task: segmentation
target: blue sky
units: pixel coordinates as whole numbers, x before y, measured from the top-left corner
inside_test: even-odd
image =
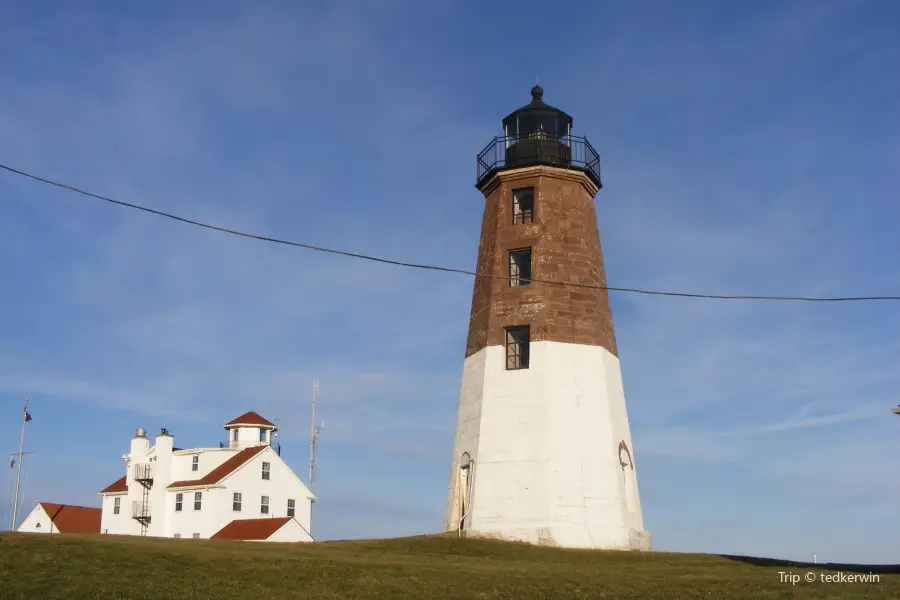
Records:
[[[601,153],[605,185],[596,203],[610,285],[728,294],[853,295],[898,294],[900,147],[898,6],[888,2],[691,2],[585,2],[548,13],[546,2],[384,2],[301,5],[287,2],[20,3],[0,1],[0,161],[106,195],[228,227],[391,258],[474,269],[483,202],[474,185],[475,155],[499,130],[501,117],[529,100],[528,90],[539,75],[546,101],[567,111]],[[472,286],[467,276],[415,271],[236,238],[125,210],[0,172],[0,450],[16,452],[22,399],[30,396],[24,500],[97,504],[97,491],[119,477],[134,427],[169,428],[180,447],[216,445],[226,421],[250,408],[280,422],[285,458],[306,477],[310,382],[320,380],[320,414],[326,423],[319,454],[317,533],[324,538],[400,536],[441,529]],[[695,300],[614,294],[613,302],[646,525],[657,549],[864,562],[899,562],[900,422],[888,409],[900,402],[900,314],[897,303],[799,304]],[[13,470],[6,469],[0,513],[8,514]]]

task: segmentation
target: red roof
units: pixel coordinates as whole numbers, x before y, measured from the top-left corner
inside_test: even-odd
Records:
[[[268,447],[265,444],[244,449],[228,459],[202,478],[194,480],[187,480],[177,481],[169,485],[167,489],[190,486],[214,485],[229,475]]]
[[[250,540],[266,540],[288,522],[293,517],[283,517],[279,518],[264,518],[235,520],[231,522],[209,538],[211,539]]]
[[[101,494],[108,493],[118,493],[127,492],[126,476],[124,476],[119,479],[104,489],[100,492]]]
[[[275,425],[255,412],[250,411],[232,420],[225,425],[226,428],[237,425],[246,425],[270,427],[275,428]]]
[[[56,504],[41,502],[40,505],[50,518],[53,524],[60,533],[68,534],[89,533],[100,533],[101,523],[101,509],[88,507]]]

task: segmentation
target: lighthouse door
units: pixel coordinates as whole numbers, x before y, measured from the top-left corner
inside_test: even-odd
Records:
[[[459,470],[457,491],[458,497],[459,522],[458,529],[461,532],[465,525],[469,514],[471,493],[470,489],[471,471],[471,462],[469,453],[464,453],[461,458]]]
[[[460,497],[459,501],[460,513],[460,530],[465,526],[465,520],[468,515],[468,475],[469,469],[465,467],[460,469],[460,483],[459,487]]]

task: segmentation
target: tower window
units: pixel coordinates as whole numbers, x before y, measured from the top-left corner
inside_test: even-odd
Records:
[[[259,428],[259,441],[261,442],[265,442],[266,440],[266,430],[263,428]]]
[[[530,332],[530,326],[508,327],[506,333],[506,366],[507,370],[512,370],[525,369],[529,368]]]
[[[532,252],[531,248],[515,250],[509,251],[509,281],[510,287],[516,287],[530,284],[531,276],[531,266]]]
[[[199,455],[194,455],[192,458],[192,471],[194,472],[198,471],[199,467]]]
[[[513,220],[513,225],[529,223],[533,223],[534,219],[534,187],[523,188],[512,191],[513,204],[512,208]]]

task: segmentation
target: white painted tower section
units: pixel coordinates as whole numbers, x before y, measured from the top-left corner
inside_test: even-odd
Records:
[[[470,506],[463,524],[462,533],[574,548],[650,549],[650,536],[644,530],[619,363],[618,359],[603,347],[543,341],[532,343],[529,369],[506,371],[504,346],[488,346],[465,360],[445,530],[459,528],[461,491],[459,481],[468,477]],[[459,466],[464,452],[474,459],[466,474]]]

